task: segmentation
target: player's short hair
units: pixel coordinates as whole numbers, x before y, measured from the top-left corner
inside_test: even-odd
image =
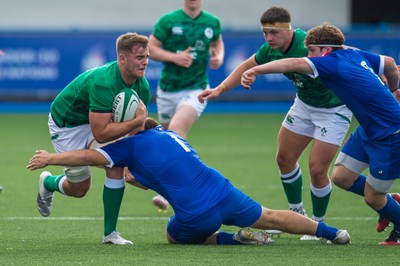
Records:
[[[270,8],[263,13],[262,14],[260,18],[260,23],[263,24],[274,24],[278,22],[285,23],[290,23],[291,21],[291,16],[288,10],[284,8],[280,7],[275,7],[275,6]]]
[[[145,123],[145,130],[153,129],[154,128],[160,125],[160,124],[157,120],[153,119],[155,118],[147,117]]]
[[[140,35],[136,33],[128,32],[118,37],[116,43],[116,49],[118,56],[120,53],[127,52],[131,52],[133,47],[138,46],[145,47],[143,48],[148,48],[148,44],[149,40],[147,36],[143,35]]]
[[[304,43],[306,48],[310,45],[316,45],[316,46],[320,45],[327,46],[331,45],[334,46],[334,49],[341,49],[337,46],[343,46],[345,39],[344,35],[340,29],[332,24],[326,22],[309,30],[305,39]]]

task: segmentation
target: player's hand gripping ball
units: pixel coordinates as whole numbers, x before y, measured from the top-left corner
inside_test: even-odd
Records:
[[[134,118],[135,117],[135,113],[140,101],[139,97],[135,91],[131,89],[125,89],[116,95],[116,96],[114,100],[112,110],[113,114],[112,118],[113,122],[121,122],[129,120]]]

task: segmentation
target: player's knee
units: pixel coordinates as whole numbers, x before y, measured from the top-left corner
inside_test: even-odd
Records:
[[[74,188],[74,192],[73,196],[77,198],[81,198],[85,196],[88,191],[90,187],[90,185],[84,185],[80,186],[75,189]]]
[[[340,174],[340,172],[334,170],[332,174],[331,179],[334,184],[340,188],[344,189],[348,189],[351,185],[352,184],[348,184],[348,182],[346,176]]]
[[[373,209],[376,210],[382,209],[385,205],[386,203],[385,201],[386,195],[384,194],[377,195],[376,193],[370,193],[367,191],[365,191],[364,200],[367,205]]]
[[[281,222],[280,219],[280,212],[276,211],[277,210],[266,209],[265,213],[264,214],[265,219],[266,223],[266,227],[269,228],[274,229],[272,228],[277,228],[279,227]]]
[[[367,194],[366,194],[364,198],[365,203],[370,207],[375,210],[380,209],[374,197],[372,197]]]
[[[314,187],[320,188],[325,187],[328,183],[329,185],[328,169],[324,167],[316,166],[311,166],[310,171],[311,183],[312,183]]]
[[[262,229],[273,229],[277,222],[277,212],[274,210],[269,209],[264,207],[262,207],[262,211],[260,216],[258,220],[253,224],[250,227]]]
[[[282,172],[286,172],[292,170],[296,167],[297,161],[290,158],[289,158],[287,154],[283,153],[278,151],[277,155],[276,156],[276,161],[278,166],[281,171]]]
[[[327,177],[327,168],[323,167],[322,167],[319,165],[311,165],[310,168],[310,173],[311,177],[315,177],[317,179],[323,179]]]
[[[90,187],[90,180],[91,174],[90,167],[84,166],[81,166],[77,167],[64,167],[64,172],[67,179],[69,183],[68,195],[79,198],[81,198],[85,196]]]
[[[166,233],[166,238],[168,242],[168,243],[173,244],[178,244],[178,242],[173,239],[168,233],[167,231]]]
[[[285,162],[285,160],[284,156],[280,155],[282,154],[278,152],[275,159],[276,159],[276,161],[279,167]]]

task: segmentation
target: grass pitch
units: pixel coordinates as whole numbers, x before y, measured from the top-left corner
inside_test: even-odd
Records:
[[[1,146],[0,159],[2,168],[0,182],[4,189],[0,194],[0,265],[186,265],[371,265],[398,264],[398,247],[381,247],[376,244],[389,234],[375,232],[377,215],[365,205],[362,198],[334,187],[327,215],[326,223],[349,230],[353,244],[345,246],[326,245],[324,241],[299,241],[300,236],[285,234],[276,238],[273,246],[208,246],[168,245],[164,235],[165,226],[172,211],[160,214],[151,203],[152,191],[142,191],[127,184],[118,225],[118,229],[122,236],[135,242],[132,246],[101,245],[103,227],[102,192],[104,177],[102,169],[93,169],[92,187],[84,198],[78,199],[55,195],[53,212],[49,218],[42,218],[36,209],[36,198],[39,170],[31,172],[26,169],[27,162],[36,149],[53,150],[47,132],[47,114],[24,115],[2,114],[0,118],[1,128],[0,132]],[[222,172],[232,183],[266,207],[277,209],[287,209],[287,203],[281,186],[275,159],[277,134],[284,114],[205,114],[189,134],[188,139],[206,163]],[[304,201],[307,211],[311,213],[307,163],[308,149],[300,162],[304,178]],[[48,167],[51,172],[60,174],[60,167]],[[222,227],[227,231],[238,231],[236,227]],[[393,191],[399,191],[400,187],[397,183]]]

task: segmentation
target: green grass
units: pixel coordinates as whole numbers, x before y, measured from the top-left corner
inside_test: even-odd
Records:
[[[49,218],[41,218],[36,209],[36,198],[39,170],[33,172],[26,170],[26,164],[36,148],[52,150],[47,129],[47,114],[35,115],[0,115],[1,128],[0,132],[1,146],[0,158],[2,169],[0,177],[0,183],[5,189],[0,195],[0,265],[187,265],[375,265],[394,264],[398,262],[398,247],[381,247],[376,245],[386,237],[387,233],[378,234],[375,229],[377,215],[365,205],[362,198],[334,187],[326,220],[329,224],[348,229],[352,237],[352,245],[344,246],[335,246],[327,245],[323,242],[304,242],[299,240],[299,236],[286,234],[276,239],[274,246],[210,246],[168,245],[165,239],[164,232],[166,223],[172,212],[160,213],[151,205],[151,197],[156,194],[151,191],[143,191],[127,185],[118,223],[118,229],[123,236],[134,241],[134,246],[117,246],[100,244],[103,229],[102,212],[102,191],[104,176],[102,169],[93,169],[92,187],[86,196],[81,199],[69,198],[56,194],[53,212]],[[267,207],[277,209],[287,209],[287,203],[281,186],[275,161],[276,139],[283,115],[255,114],[239,114],[217,115],[205,114],[189,133],[189,140],[206,163],[218,169],[240,189]],[[308,149],[300,162],[305,179],[304,184],[304,200],[306,208],[310,212],[309,180],[307,166]],[[53,173],[60,173],[60,167],[49,167]],[[223,227],[224,230],[234,232],[237,227]],[[393,190],[400,189],[397,183]]]

